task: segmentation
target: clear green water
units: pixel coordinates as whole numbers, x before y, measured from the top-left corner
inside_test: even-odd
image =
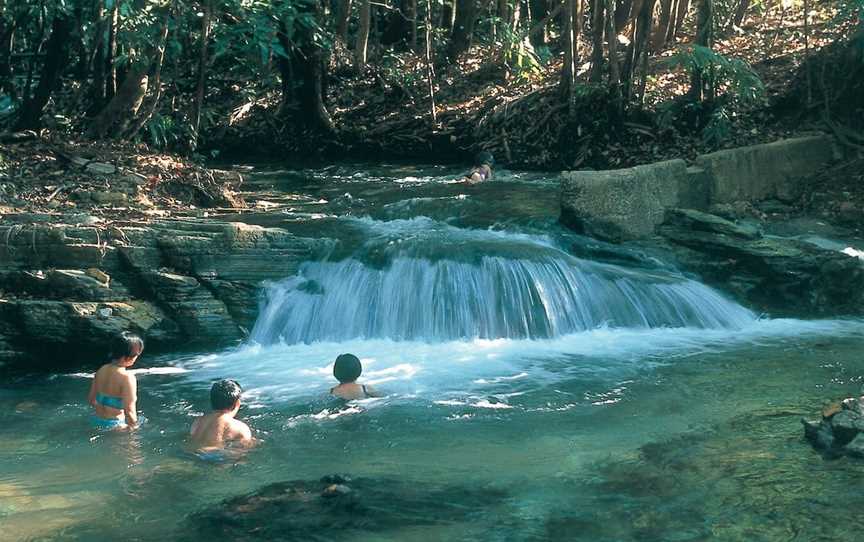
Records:
[[[330,473],[412,482],[418,493],[443,488],[487,491],[497,496],[461,519],[421,526],[411,521],[383,532],[322,533],[323,539],[368,541],[375,540],[589,540],[854,540],[862,530],[864,461],[822,459],[803,439],[800,417],[814,417],[825,401],[859,393],[864,375],[864,322],[767,320],[736,330],[657,329],[652,330],[600,329],[549,340],[468,340],[434,343],[358,339],[340,343],[258,346],[200,356],[141,358],[138,407],[147,422],[135,433],[97,433],[87,426],[88,374],[58,374],[7,381],[0,385],[0,540],[172,540],[191,513],[273,482],[296,479],[311,480]],[[185,435],[194,417],[206,409],[210,381],[224,377],[238,378],[247,390],[241,416],[264,442],[241,461],[218,465],[205,463],[182,452]],[[386,399],[365,401],[347,410],[326,398],[331,360],[342,351],[354,351],[365,361],[365,380],[388,392]],[[530,204],[516,197],[526,184],[496,185],[485,193],[490,206],[523,206],[531,211],[510,222],[525,230],[549,218],[552,198],[529,197]],[[487,205],[461,214],[464,227],[489,226]],[[289,213],[258,216],[260,222],[292,223],[311,232],[312,226]],[[417,186],[424,193],[454,188]],[[369,206],[380,210],[384,200],[374,200]]]

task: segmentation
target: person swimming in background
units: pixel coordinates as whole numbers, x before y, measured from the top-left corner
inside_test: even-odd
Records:
[[[193,422],[190,432],[190,443],[192,448],[201,459],[225,459],[224,452],[226,445],[238,444],[242,447],[251,446],[254,442],[251,430],[248,425],[241,421],[235,419],[241,405],[241,399],[242,389],[238,382],[231,380],[221,380],[214,383],[211,388],[210,397],[212,412],[200,417]]]
[[[144,347],[143,340],[135,334],[123,333],[114,339],[111,352],[111,362],[102,366],[95,374],[88,396],[88,401],[96,410],[91,419],[92,425],[99,429],[121,429],[139,424],[136,410],[137,400],[137,381],[135,375],[127,371],[136,361],[143,351]]]
[[[492,167],[494,164],[494,157],[489,151],[481,151],[475,156],[474,165],[471,171],[464,176],[465,180],[470,183],[473,184],[489,180],[492,178]]]
[[[376,397],[381,397],[371,386],[360,384],[356,382],[362,373],[362,365],[359,359],[355,355],[348,353],[338,355],[334,363],[333,370],[334,377],[339,381],[340,384],[330,389],[330,394],[344,400],[352,400]]]

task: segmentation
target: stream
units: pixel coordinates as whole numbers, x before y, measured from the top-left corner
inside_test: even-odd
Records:
[[[825,460],[804,440],[800,418],[814,418],[826,401],[860,393],[864,374],[864,321],[769,319],[683,274],[650,247],[606,247],[558,226],[558,180],[534,173],[503,172],[490,182],[470,187],[452,180],[460,172],[441,167],[342,165],[321,170],[288,171],[249,179],[251,212],[223,217],[333,240],[327,256],[262,289],[260,314],[246,344],[224,351],[142,357],[138,363],[139,410],[146,422],[135,432],[98,432],[88,426],[90,373],[32,375],[0,383],[0,540],[171,540],[190,514],[277,481],[317,479],[330,473],[409,482],[420,491],[456,487],[455,495],[487,492],[499,496],[461,519],[402,524],[386,529],[321,532],[320,540],[490,540],[499,541],[582,540],[852,540],[864,529],[863,463],[851,459]],[[207,410],[210,383],[221,378],[237,379],[245,389],[240,416],[263,442],[238,461],[207,464],[182,450],[191,420]],[[347,351],[364,361],[363,381],[386,393],[385,397],[342,404],[328,397],[333,359]]]

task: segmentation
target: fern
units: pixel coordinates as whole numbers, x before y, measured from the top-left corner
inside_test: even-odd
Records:
[[[744,104],[757,104],[764,100],[765,94],[765,88],[763,82],[747,63],[739,59],[733,59],[718,53],[709,47],[692,45],[681,49],[664,62],[669,68],[682,68],[692,73],[699,73],[715,90],[724,87],[728,90],[732,97]]]

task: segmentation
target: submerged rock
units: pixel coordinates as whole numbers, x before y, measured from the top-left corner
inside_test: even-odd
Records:
[[[820,421],[802,420],[805,436],[817,449],[831,455],[849,455],[857,457],[864,457],[864,402],[864,397],[859,399],[850,398],[839,403],[839,408],[830,408],[823,410],[823,416]]]
[[[327,476],[318,481],[293,481],[271,484],[249,495],[229,499],[215,506],[190,516],[177,538],[181,540],[213,539],[238,541],[263,540],[305,541],[312,540],[341,540],[362,533],[380,533],[415,526],[443,525],[466,519],[479,511],[503,502],[506,496],[502,491],[476,487],[452,487],[436,488],[414,483],[385,479],[350,479],[340,476]]]
[[[698,274],[705,282],[728,291],[750,305],[777,315],[811,316],[855,315],[864,313],[864,266],[861,261],[841,252],[823,249],[809,243],[796,240],[765,236],[755,227],[732,222],[717,216],[689,209],[672,209],[667,211],[665,219],[657,231],[672,244],[675,256],[685,268]]]

